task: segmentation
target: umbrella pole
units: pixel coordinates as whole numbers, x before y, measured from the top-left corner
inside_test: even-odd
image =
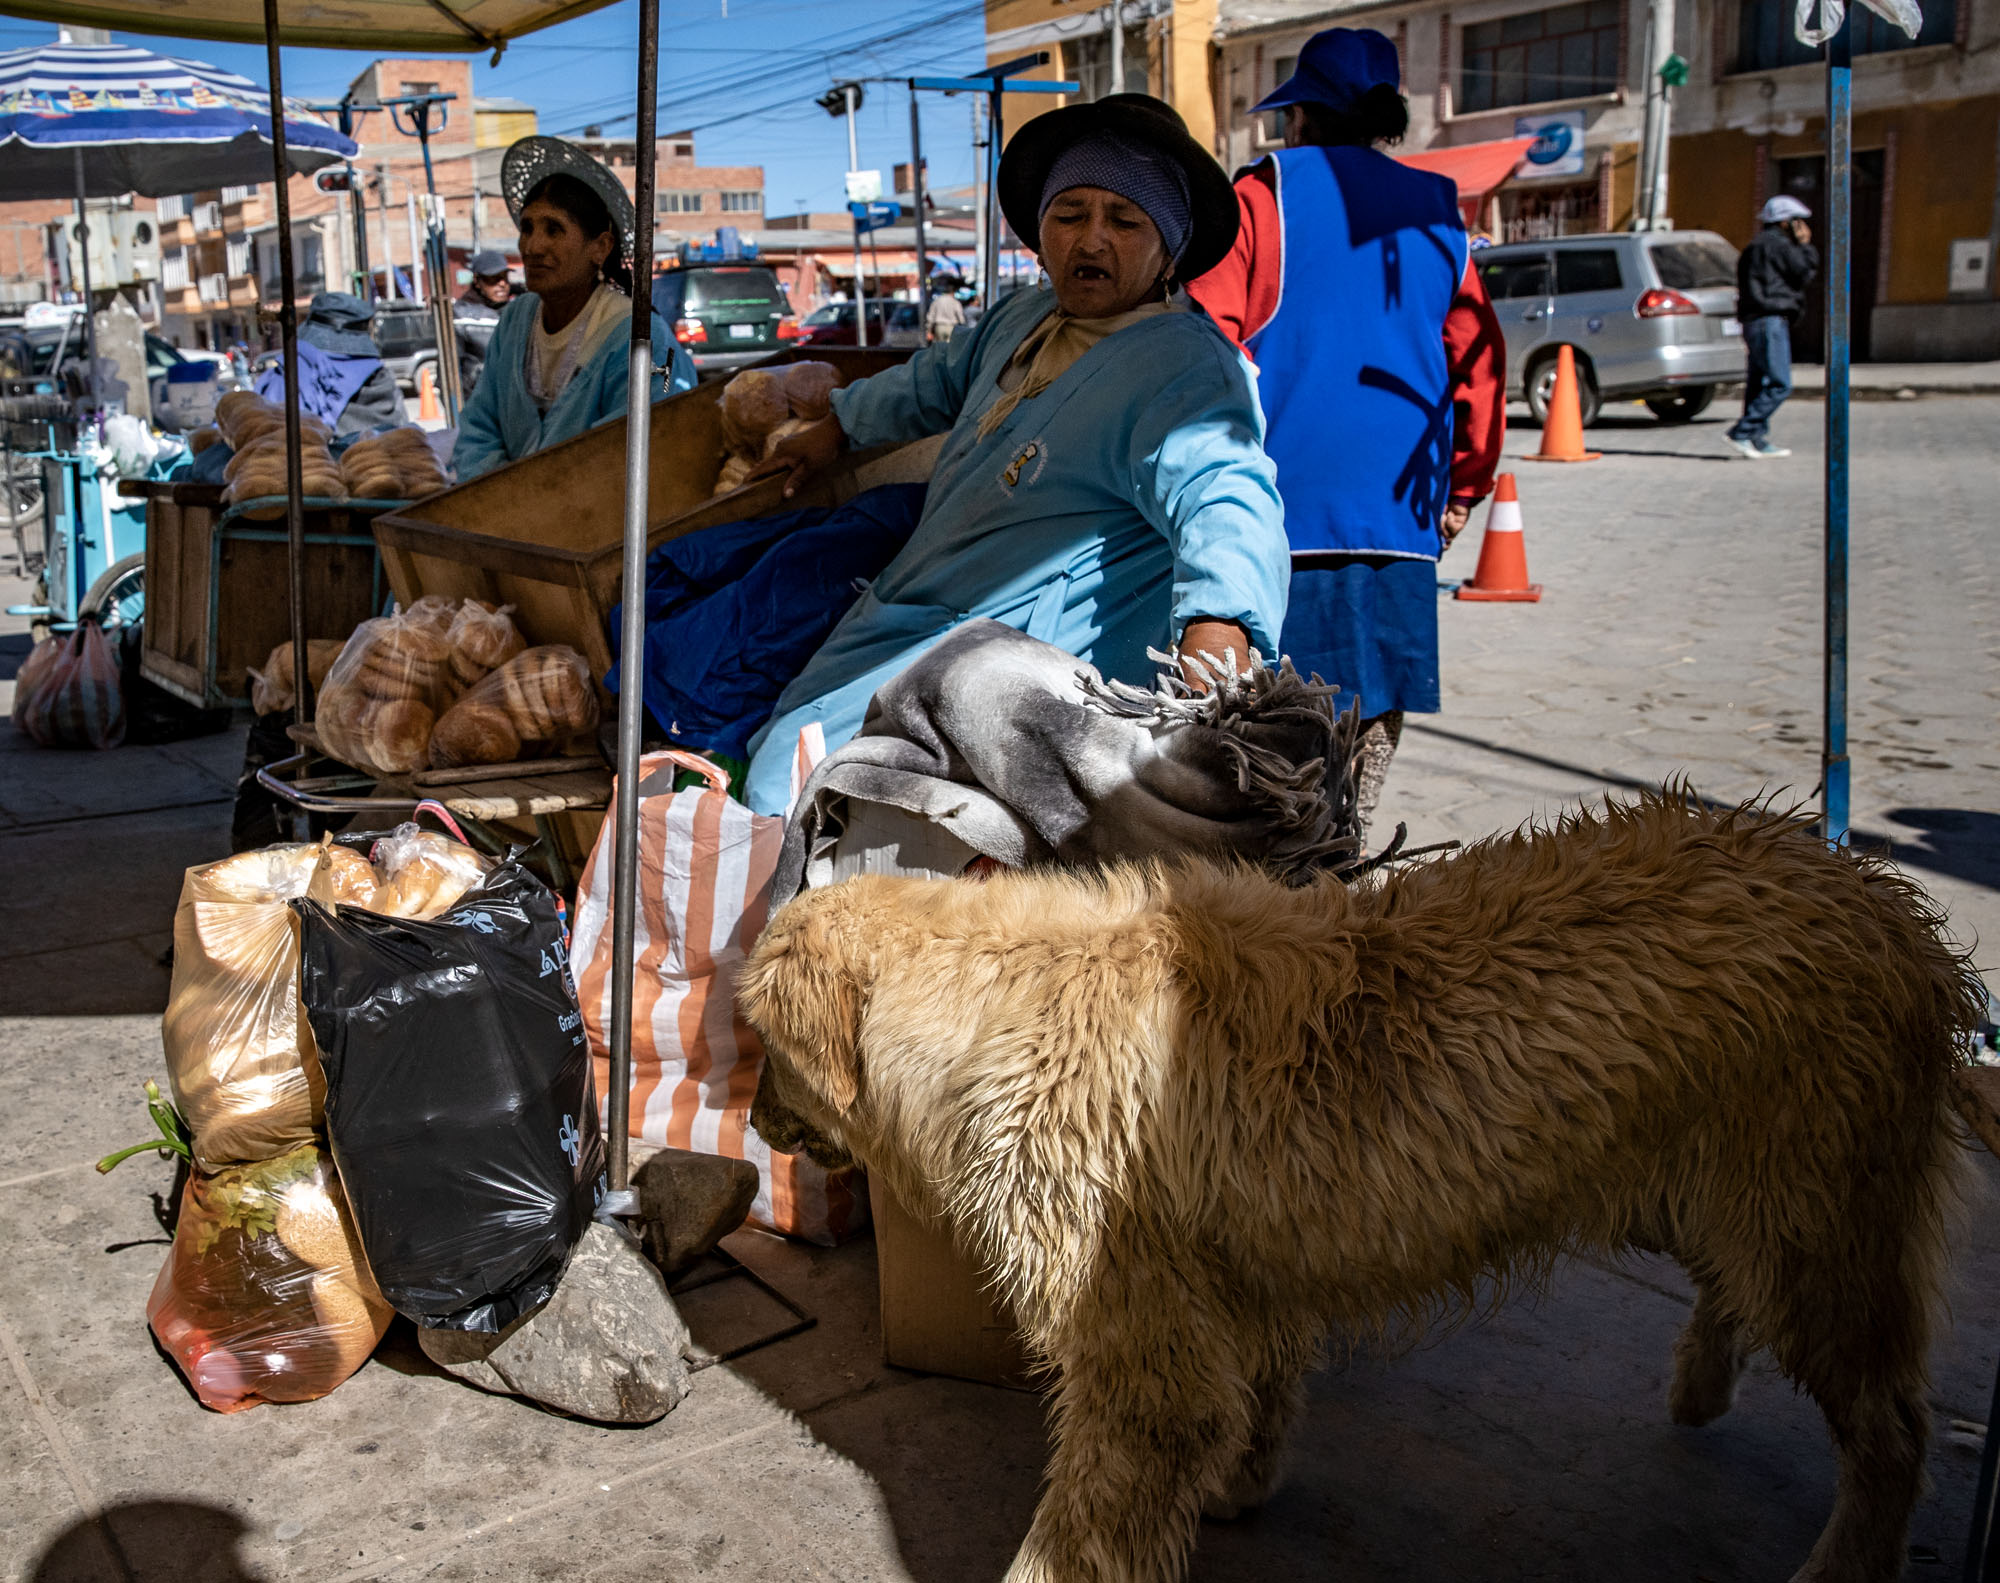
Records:
[[[658,0],[640,0],[634,195],[633,294],[629,367],[617,760],[616,769],[612,992],[609,1089],[607,1107],[609,1188],[616,1193],[628,1185],[628,1142],[637,880],[637,810],[643,695],[647,535],[649,523],[651,340],[658,24]]]
[[[78,248],[86,353],[85,399],[93,419],[97,411],[97,341],[95,330],[89,252],[89,232],[86,193],[84,149],[79,145],[74,151],[74,161],[78,226]]]
[[[304,728],[313,717],[307,650],[304,580],[304,535],[301,453],[301,434],[294,271],[277,0],[263,0],[269,83],[269,101],[280,278],[279,314],[283,363],[286,451],[286,513],[288,556],[288,598],[294,662],[296,724]]]
[[[1825,202],[1827,223],[1826,250],[1824,450],[1825,454],[1824,631],[1822,793],[1822,834],[1833,845],[1847,844],[1850,809],[1850,764],[1847,740],[1847,694],[1849,555],[1851,148],[1851,18],[1827,42]]]

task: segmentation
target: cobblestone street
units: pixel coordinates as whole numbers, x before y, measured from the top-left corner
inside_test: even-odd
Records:
[[[148,1154],[101,1178],[91,1162],[145,1130],[139,1084],[161,1071],[162,962],[183,867],[224,853],[242,732],[97,756],[42,752],[0,727],[0,841],[11,881],[0,915],[0,1561],[3,1583],[358,1583],[820,1579],[833,1583],[992,1583],[1027,1529],[1047,1446],[1035,1397],[893,1370],[881,1364],[873,1244],[827,1252],[740,1232],[727,1245],[818,1319],[813,1330],[697,1375],[689,1399],[651,1428],[603,1429],[480,1393],[432,1367],[400,1320],[370,1363],[326,1400],[219,1417],[199,1407],[146,1331],[144,1308],[166,1246],[151,1199],[172,1173]],[[1831,1507],[1834,1465],[1819,1412],[1760,1359],[1732,1414],[1699,1432],[1671,1427],[1664,1406],[1669,1346],[1688,1313],[1687,1284],[1670,1264],[1566,1265],[1551,1285],[1396,1360],[1363,1355],[1313,1375],[1285,1486],[1260,1515],[1201,1531],[1197,1583],[1609,1583],[1780,1583],[1802,1563]],[[1726,411],[1683,429],[1616,407],[1589,434],[1602,462],[1517,468],[1538,605],[1442,603],[1445,709],[1410,721],[1379,815],[1378,841],[1401,819],[1413,844],[1476,837],[1683,773],[1709,799],[1810,799],[1818,773],[1821,622],[1819,405],[1795,400],[1775,425],[1790,460],[1748,464],[1722,446]],[[2000,618],[1993,565],[2000,538],[2000,397],[1934,396],[1856,405],[1852,678],[1854,820],[1942,900],[1961,936],[2000,943]],[[1930,1485],[1911,1530],[1911,1583],[1957,1576],[2000,1339],[1999,1165],[1980,1151],[1981,1194],[1955,1244],[1952,1317],[1935,1350]],[[773,1325],[739,1281],[702,1289],[685,1307],[696,1341],[717,1351]],[[0,709],[27,642],[17,622],[0,625]],[[1484,510],[1439,571],[1453,582],[1472,574]]]

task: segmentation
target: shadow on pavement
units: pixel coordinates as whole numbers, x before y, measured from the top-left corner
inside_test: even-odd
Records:
[[[240,1517],[216,1507],[180,1501],[146,1501],[108,1507],[98,1519],[77,1521],[56,1537],[23,1575],[23,1583],[105,1583],[111,1579],[131,1579],[135,1583],[198,1579],[205,1583],[266,1583],[265,1575],[249,1569],[237,1548],[250,1529]]]
[[[1918,840],[1856,831],[1855,840],[1887,843],[1897,864],[1947,876],[1990,889],[2000,890],[2000,814],[1972,809],[1897,808],[1886,815],[1898,825],[1921,832]]]
[[[30,634],[24,632],[0,635],[0,681],[10,680],[17,674],[21,664],[25,661],[33,646]]]

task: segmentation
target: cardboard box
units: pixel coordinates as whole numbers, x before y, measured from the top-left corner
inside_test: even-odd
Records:
[[[1013,1317],[990,1296],[983,1274],[958,1250],[945,1228],[904,1208],[872,1174],[869,1179],[878,1258],[881,1320],[886,1361],[895,1366],[1023,1390],[1035,1389]]]

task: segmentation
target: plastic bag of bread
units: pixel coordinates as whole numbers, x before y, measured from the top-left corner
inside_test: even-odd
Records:
[[[736,374],[723,389],[722,415],[725,437],[731,449],[752,454],[760,452],[765,436],[792,415],[785,384],[779,374],[768,370],[746,369]]]
[[[270,503],[247,508],[244,515],[261,520],[282,516],[285,508],[282,499],[288,488],[286,441],[281,429],[249,441],[237,451],[225,468],[225,500],[233,506],[260,499]],[[304,496],[343,502],[349,497],[346,486],[324,440],[302,435],[300,454],[301,489]]]
[[[833,365],[822,361],[807,360],[794,363],[784,368],[781,374],[792,418],[816,420],[829,416],[831,392],[840,385],[838,370]]]
[[[323,749],[334,758],[379,775],[405,774],[424,765],[432,730],[450,690],[449,645],[435,610],[370,619],[355,629],[327,677],[316,703],[315,725]]]
[[[223,437],[219,428],[213,422],[196,428],[187,435],[191,455],[199,455],[216,444],[221,442]]]
[[[322,1114],[323,1084],[307,1031],[298,1014],[296,925],[287,903],[310,894],[330,903],[374,904],[380,879],[365,856],[330,842],[269,847],[188,869],[175,918],[173,975],[162,1035],[172,1095],[192,1134],[196,1161],[209,1170],[231,1162],[268,1158],[310,1140]]]
[[[483,879],[490,865],[487,860],[471,848],[448,837],[423,830],[414,823],[405,823],[375,844],[372,856],[382,884],[369,910],[404,919],[429,919],[445,911]]]
[[[251,680],[250,698],[256,714],[265,715],[291,709],[296,697],[294,647],[288,640],[275,647],[261,669],[253,667],[246,671]],[[313,690],[317,692],[344,645],[340,639],[310,639],[308,643],[308,675]]]
[[[512,605],[496,606],[472,598],[459,605],[447,634],[454,693],[461,693],[523,651],[527,645],[511,618]]]
[[[450,484],[421,428],[401,427],[358,439],[340,456],[340,468],[351,497],[406,500],[434,493]]]
[[[597,701],[588,666],[581,655],[567,646],[555,645],[525,649],[467,692],[440,718],[430,743],[430,763],[439,768],[512,761],[524,757],[544,756],[578,735],[594,730],[598,719]]]
[[[188,1178],[172,1248],[148,1299],[146,1319],[205,1407],[227,1413],[265,1402],[303,1402],[326,1395],[357,1370],[378,1345],[394,1314],[373,1279],[332,1161],[310,1143],[271,1159]]]
[[[451,596],[431,594],[421,596],[399,611],[403,620],[445,638],[454,624],[460,608],[459,601]]]

